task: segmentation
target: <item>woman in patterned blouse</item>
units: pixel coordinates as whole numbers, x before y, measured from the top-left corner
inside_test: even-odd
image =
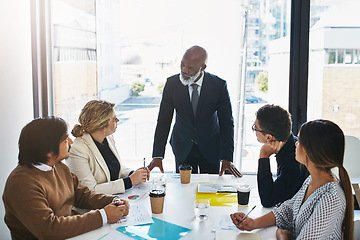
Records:
[[[254,229],[275,225],[279,227],[276,234],[277,239],[353,239],[353,199],[349,177],[343,165],[343,160],[345,144],[343,131],[334,123],[327,120],[315,120],[303,124],[299,132],[299,140],[296,146],[296,160],[306,166],[310,173],[310,175],[305,181],[303,185],[293,198],[286,201],[279,206],[275,207],[273,211],[261,217],[254,219],[248,217],[243,221],[244,213],[237,213],[231,214],[232,222],[241,230],[245,230],[250,231]],[[339,168],[339,181],[332,173],[331,169],[335,167]]]

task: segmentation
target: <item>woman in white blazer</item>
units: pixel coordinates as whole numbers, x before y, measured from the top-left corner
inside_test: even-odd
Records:
[[[122,164],[116,148],[114,139],[112,135],[116,130],[118,121],[114,109],[115,104],[100,100],[92,100],[87,103],[82,110],[78,119],[79,123],[75,125],[72,131],[72,135],[76,138],[70,150],[70,155],[66,162],[71,171],[78,177],[81,184],[98,193],[111,194],[123,193],[127,189],[142,182],[149,180],[150,174],[149,169],[141,167],[135,171],[133,171]]]

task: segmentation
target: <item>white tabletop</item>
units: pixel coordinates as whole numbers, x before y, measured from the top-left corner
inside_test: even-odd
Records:
[[[250,217],[258,217],[270,212],[273,208],[264,208],[261,204],[257,188],[256,175],[245,175],[241,178],[236,178],[231,175],[220,176],[213,174],[193,174],[189,184],[181,184],[179,178],[178,174],[165,174],[167,180],[166,195],[164,205],[164,209],[162,214],[152,214],[150,204],[148,193],[143,195],[142,197],[134,201],[130,201],[130,204],[142,204],[151,216],[186,228],[193,229],[183,239],[205,239],[209,240],[214,239],[216,234],[214,230],[219,230],[220,220],[227,218],[232,213],[241,211],[247,213],[256,204],[256,208],[251,212]],[[200,221],[195,218],[194,211],[194,202],[197,190],[197,186],[199,182],[207,182],[233,184],[248,183],[251,188],[250,198],[248,207],[239,207],[236,203],[226,207],[211,206],[208,219]],[[115,230],[108,225],[103,227],[78,236],[70,239],[75,240],[87,240],[98,239]],[[252,231],[259,234],[260,239],[275,239],[276,226],[264,229],[260,229]],[[151,177],[149,182],[142,184],[146,187],[151,188],[153,178],[157,179],[162,175],[159,173],[151,173]],[[355,211],[354,220],[360,220],[360,210]],[[121,239],[133,239],[131,238],[121,234]],[[135,190],[128,190],[125,194],[130,195]]]
[[[166,195],[164,205],[164,209],[162,214],[151,214],[150,200],[147,193],[142,198],[137,200],[135,204],[142,204],[148,211],[151,216],[186,228],[192,229],[192,231],[181,239],[215,239],[215,230],[219,228],[220,219],[229,218],[229,214],[239,211],[247,213],[255,204],[257,206],[250,215],[252,217],[257,217],[268,213],[272,209],[262,207],[260,201],[257,189],[256,179],[256,175],[245,175],[241,178],[236,178],[230,175],[219,176],[214,174],[193,174],[189,184],[181,184],[177,174],[165,174],[167,180]],[[248,207],[239,207],[236,203],[231,206],[223,207],[211,206],[208,219],[201,221],[195,218],[194,211],[194,202],[197,190],[197,184],[200,182],[207,182],[233,184],[246,183],[250,185],[251,189],[250,198]],[[99,239],[114,229],[108,225],[103,227],[78,236],[70,239],[77,240],[83,240]],[[255,230],[259,235],[261,239],[276,239],[275,236],[276,227],[259,230]],[[159,178],[160,173],[151,173],[150,181],[145,184],[152,185],[152,179]],[[120,239],[133,239],[124,235]],[[128,191],[126,194],[132,193]]]

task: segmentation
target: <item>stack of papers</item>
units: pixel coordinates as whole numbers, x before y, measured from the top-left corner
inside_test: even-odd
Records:
[[[198,192],[201,193],[235,193],[237,192],[236,188],[232,185],[224,184],[204,183],[199,183],[198,186]]]

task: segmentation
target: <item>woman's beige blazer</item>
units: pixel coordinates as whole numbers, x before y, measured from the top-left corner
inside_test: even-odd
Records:
[[[119,179],[114,181],[110,181],[110,173],[106,163],[101,154],[90,135],[86,133],[81,137],[76,138],[70,149],[70,156],[65,162],[73,173],[78,177],[81,184],[98,193],[111,194],[121,193],[125,192],[125,187],[122,178],[127,177],[132,170],[128,168],[121,163],[119,155],[116,148],[114,139],[112,135],[107,137],[107,140],[110,148],[119,161],[120,165]]]

